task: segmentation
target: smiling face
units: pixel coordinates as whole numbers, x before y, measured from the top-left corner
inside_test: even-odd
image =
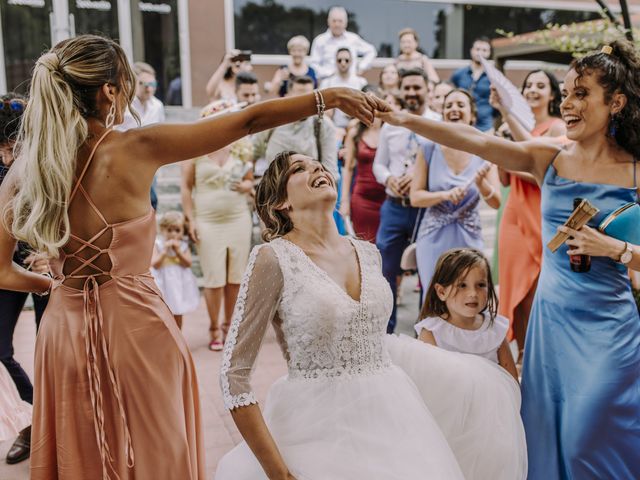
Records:
[[[579,141],[588,139],[598,135],[607,135],[611,115],[619,113],[626,103],[626,98],[620,94],[615,94],[609,103],[605,97],[605,91],[598,81],[595,73],[586,71],[580,77],[575,70],[571,69],[565,77],[562,91],[563,99],[561,106],[562,117],[566,124],[567,136],[570,140]]]
[[[447,95],[444,100],[443,111],[443,117],[446,122],[453,123],[460,123],[468,125],[471,125],[475,123],[475,115],[472,108],[471,101],[468,96],[461,92],[456,91]]]
[[[484,265],[477,265],[468,269],[465,275],[461,276],[454,284],[444,287],[438,284],[436,288],[439,297],[445,303],[450,316],[465,319],[470,319],[474,318],[487,307],[489,292],[488,272]]]
[[[295,154],[290,157],[289,167],[284,174],[288,177],[286,187],[286,199],[281,208],[288,209],[291,215],[295,215],[298,210],[315,209],[319,207],[333,209],[337,198],[337,190],[335,181],[330,173],[316,159],[300,154]]]
[[[427,83],[423,76],[419,75],[410,75],[402,78],[400,87],[404,102],[407,109],[412,112],[417,112],[424,106],[427,94]]]
[[[549,108],[549,104],[553,99],[553,95],[550,80],[544,72],[539,71],[530,74],[525,81],[522,93],[530,107],[534,110],[542,110],[547,111]]]

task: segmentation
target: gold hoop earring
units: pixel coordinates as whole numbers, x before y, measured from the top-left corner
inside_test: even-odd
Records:
[[[115,102],[112,102],[111,106],[107,115],[105,125],[107,129],[109,129],[113,127],[115,121],[116,109]]]

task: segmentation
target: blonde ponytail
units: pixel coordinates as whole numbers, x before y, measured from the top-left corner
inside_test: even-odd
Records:
[[[76,159],[78,150],[87,139],[88,131],[87,118],[100,116],[95,104],[98,91],[106,82],[115,85],[122,89],[129,106],[133,100],[135,80],[125,56],[120,47],[112,41],[98,36],[84,35],[60,43],[39,58],[34,69],[31,83],[29,101],[25,110],[16,144],[16,160],[13,168],[17,168],[18,183],[14,197],[8,206],[12,232],[16,239],[26,242],[35,250],[57,256],[60,248],[68,241],[70,233],[68,210],[70,196],[76,170]]]

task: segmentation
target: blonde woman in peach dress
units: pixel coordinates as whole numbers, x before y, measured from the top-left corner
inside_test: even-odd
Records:
[[[214,152],[246,135],[316,114],[320,108],[313,94],[267,102],[227,115],[182,125],[160,124],[118,133],[112,130],[134,98],[135,79],[122,48],[112,40],[92,35],[82,35],[59,43],[36,61],[18,143],[21,147],[13,167],[0,188],[0,289],[52,293],[36,340],[34,413],[32,431],[31,480],[128,480],[165,479],[194,480],[207,478],[196,373],[188,348],[149,271],[155,235],[155,217],[148,194],[154,174],[160,166]],[[326,108],[338,108],[371,123],[377,100],[347,89],[330,89],[322,92]],[[21,269],[11,260],[17,239],[51,255],[55,279]]]
[[[541,213],[540,209],[541,191],[531,173],[500,171],[502,185],[511,187],[500,224],[498,244],[500,298],[499,313],[510,319],[509,341],[515,337],[521,355],[524,348],[526,329],[541,267],[542,253]],[[491,99],[492,106],[500,112],[514,140],[519,141],[529,140],[534,137],[564,137],[566,131],[564,123],[560,117],[560,108],[561,96],[558,82],[552,74],[542,70],[536,70],[529,73],[523,83],[522,92],[535,115],[536,123],[532,132],[527,132],[515,118],[503,106],[497,94],[494,90]]]

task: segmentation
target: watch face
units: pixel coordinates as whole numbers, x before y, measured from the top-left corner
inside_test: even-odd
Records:
[[[624,264],[625,264],[629,263],[632,259],[633,255],[632,251],[628,250],[627,250],[621,255],[620,262]]]

